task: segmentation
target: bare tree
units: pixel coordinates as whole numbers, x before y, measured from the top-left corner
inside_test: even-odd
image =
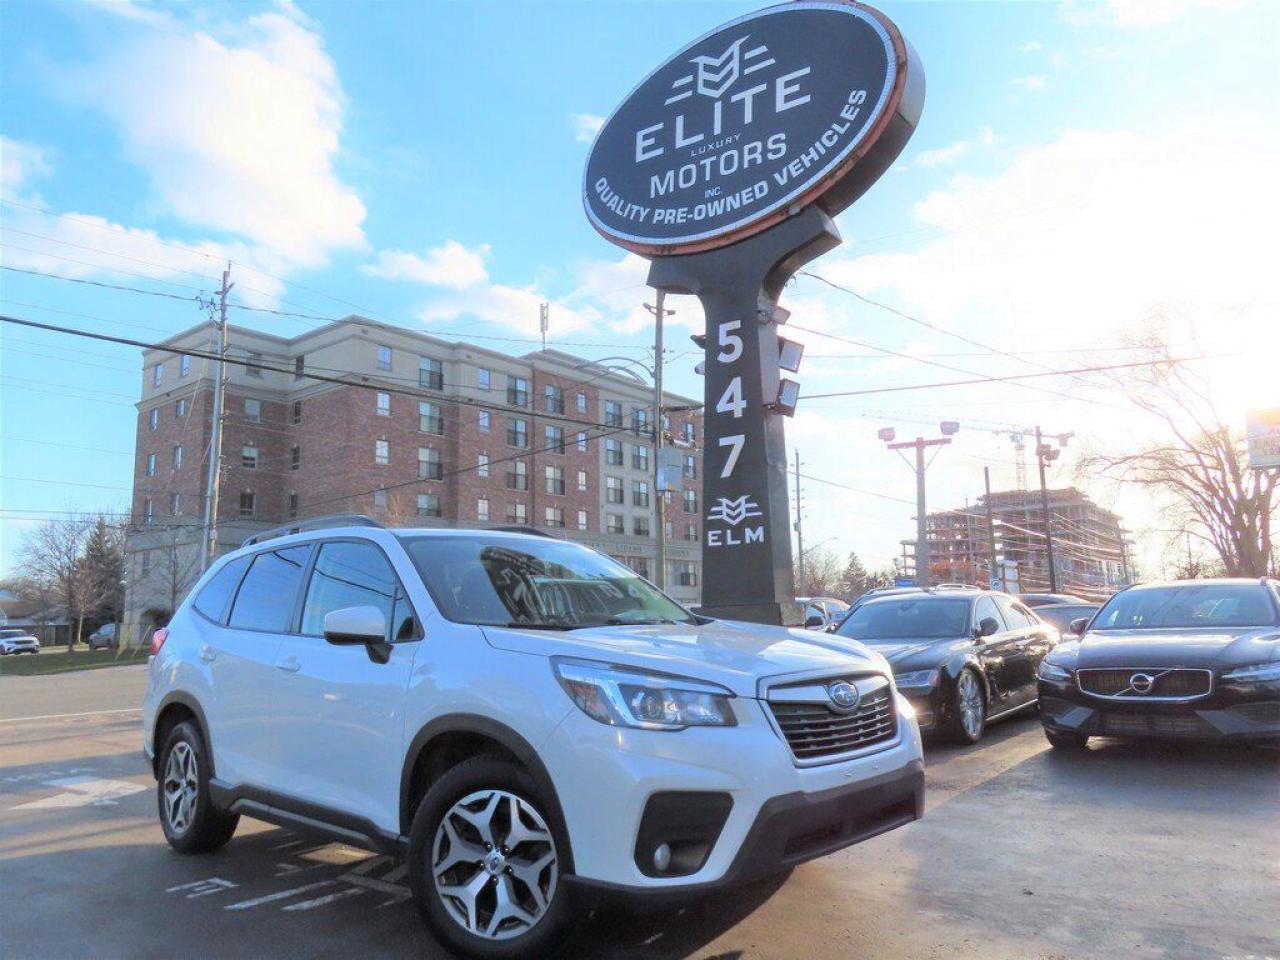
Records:
[[[171,616],[199,575],[199,555],[194,536],[189,529],[183,537],[183,526],[173,525],[164,530],[164,542],[154,551],[159,555],[155,575],[165,596],[168,614]]]
[[[838,591],[843,572],[839,558],[831,551],[823,548],[817,548],[806,552],[804,559],[804,575],[797,585],[797,590],[801,596],[829,596]]]
[[[1158,421],[1162,436],[1134,450],[1121,453],[1094,452],[1082,458],[1077,469],[1081,475],[1103,476],[1138,485],[1170,503],[1173,517],[1214,548],[1228,576],[1264,576],[1276,569],[1271,527],[1278,507],[1275,497],[1280,468],[1253,470],[1248,467],[1244,436],[1225,423],[1216,410],[1207,382],[1188,364],[1174,362],[1167,341],[1153,335],[1142,342],[1152,360],[1164,361],[1118,382],[1133,403]]]
[[[84,616],[92,601],[91,570],[83,561],[84,546],[93,524],[93,517],[70,515],[45,521],[29,533],[19,548],[18,565],[22,577],[58,600],[66,609],[68,617],[75,619],[76,625],[68,640],[68,650],[73,651],[82,629]]]

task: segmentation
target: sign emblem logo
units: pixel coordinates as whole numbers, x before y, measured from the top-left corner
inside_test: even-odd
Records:
[[[1155,678],[1145,673],[1135,673],[1130,677],[1129,682],[1130,687],[1138,694],[1146,694],[1150,692],[1154,686]]]
[[[767,57],[768,49],[764,43],[754,47],[743,54],[740,50],[749,37],[743,36],[733,43],[719,56],[702,55],[689,59],[696,66],[696,72],[682,76],[673,81],[671,86],[673,93],[664,101],[667,106],[691,97],[695,89],[694,82],[696,76],[696,93],[718,100],[741,77],[775,64],[775,58]]]
[[[759,508],[758,504],[746,494],[735,499],[719,498],[718,503],[710,508],[707,515],[707,520],[717,520],[722,521],[732,526],[737,526],[746,519],[763,515]]]
[[[840,681],[830,685],[827,691],[833,706],[838,712],[851,713],[857,710],[860,703],[860,695],[853,685],[845,681]]]

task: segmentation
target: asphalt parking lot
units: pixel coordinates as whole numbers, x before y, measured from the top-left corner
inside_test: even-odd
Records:
[[[585,918],[565,955],[576,958],[694,957],[715,960],[758,958],[1063,958],[1280,958],[1280,760],[1259,753],[1098,742],[1083,756],[1051,754],[1034,717],[997,725],[978,748],[938,748],[928,753],[928,813],[924,821],[797,869],[786,883],[771,882],[689,905],[684,910],[636,917],[617,911]],[[404,868],[384,858],[248,820],[225,850],[205,858],[180,857],[166,846],[156,819],[153,781],[140,755],[138,703],[146,668],[123,667],[83,674],[0,678],[0,951],[4,958],[141,957],[443,957],[418,921],[403,882]]]

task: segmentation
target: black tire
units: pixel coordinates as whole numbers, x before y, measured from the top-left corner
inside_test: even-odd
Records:
[[[465,760],[446,772],[425,792],[414,817],[409,838],[409,881],[420,915],[434,936],[457,955],[485,960],[511,960],[547,956],[566,937],[571,919],[571,892],[564,878],[573,871],[567,835],[558,813],[522,766],[497,755],[482,755]],[[548,846],[556,858],[549,874],[545,867],[539,875],[548,882],[541,895],[551,892],[544,910],[533,925],[502,940],[471,932],[455,915],[438,890],[434,870],[437,834],[446,815],[468,796],[489,791],[509,793],[533,808],[543,821],[552,840],[534,845],[519,844],[511,849],[512,856],[544,857]],[[480,878],[482,892],[474,896],[476,926],[485,925],[485,909],[491,921],[496,907],[487,905],[496,894],[487,891],[502,881],[506,890],[524,896],[524,906],[529,906],[529,888],[502,876],[482,880],[486,869],[459,862],[454,875],[446,874],[446,878],[462,887]],[[467,837],[474,847],[483,841],[479,832]],[[510,829],[496,845],[504,850]],[[463,901],[454,900],[449,903],[460,909]],[[490,831],[496,841],[499,830]]]
[[[1086,749],[1089,737],[1085,735],[1055,730],[1045,727],[1044,732],[1047,740],[1054,749],[1078,752]]]
[[[961,671],[952,688],[950,709],[943,725],[942,733],[948,741],[963,745],[971,745],[977,743],[985,733],[987,704],[984,687],[976,671],[969,666]],[[971,728],[966,726],[962,702],[963,692],[969,683],[975,684],[981,708],[976,716],[976,725]]]
[[[198,727],[188,720],[176,725],[169,735],[159,756],[157,794],[159,818],[166,840],[175,850],[185,854],[201,854],[211,852],[225,845],[233,836],[240,817],[214,807],[209,788],[210,756]],[[174,794],[170,794],[178,767],[186,772],[180,786],[194,791],[187,804],[177,803],[184,815],[174,814]],[[194,764],[194,777],[189,776],[191,769],[188,759]]]

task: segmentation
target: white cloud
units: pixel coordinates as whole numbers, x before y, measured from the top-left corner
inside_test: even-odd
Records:
[[[593,114],[587,114],[573,113],[568,115],[567,119],[574,131],[574,135],[577,142],[591,144],[605,121],[605,117]]]
[[[550,301],[550,316],[551,338],[596,327],[603,317],[593,306],[576,309],[542,294],[535,286],[519,287],[502,284],[492,284],[476,287],[434,300],[418,311],[418,319],[428,325],[455,322],[459,320],[478,320],[508,329],[524,337],[538,336],[540,304]]]
[[[945,147],[923,151],[916,156],[914,161],[917,166],[929,168],[946,164],[958,159],[968,151],[969,143],[961,141],[949,145]]]
[[[1046,85],[1045,76],[1032,74],[1010,80],[1011,85],[1022,92],[1033,93],[1042,91]]]
[[[1019,48],[1020,52],[1027,53],[1032,53],[1037,52],[1043,49],[1043,45],[1040,41],[1034,40],[1030,40],[1023,43]]]
[[[488,273],[485,265],[491,251],[489,244],[482,244],[471,250],[455,240],[449,239],[442,246],[430,249],[423,255],[401,250],[380,251],[376,262],[362,267],[363,272],[371,276],[394,280],[407,280],[425,285],[447,287],[457,289],[469,288],[488,281]]]
[[[45,177],[53,170],[43,147],[14,140],[0,135],[0,196],[7,198],[14,198],[33,181]]]

